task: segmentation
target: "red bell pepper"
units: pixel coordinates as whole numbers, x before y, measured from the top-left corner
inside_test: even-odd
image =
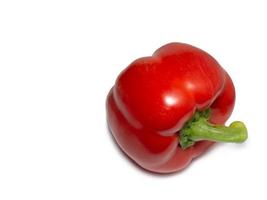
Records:
[[[247,130],[244,124],[238,121],[234,122],[228,127],[223,125],[231,114],[234,106],[235,98],[235,91],[233,83],[230,77],[227,73],[212,56],[200,49],[190,45],[181,43],[170,43],[156,50],[152,56],[140,58],[131,63],[118,77],[114,86],[109,93],[107,99],[107,118],[110,129],[115,139],[123,151],[140,166],[150,171],[161,173],[168,173],[178,171],[184,168],[190,163],[193,158],[199,156],[215,142],[230,142],[239,143],[244,142],[247,138]]]

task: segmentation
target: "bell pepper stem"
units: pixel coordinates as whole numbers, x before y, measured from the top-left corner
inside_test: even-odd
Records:
[[[198,141],[205,140],[219,142],[240,143],[244,142],[247,138],[248,137],[247,133],[247,129],[244,123],[239,121],[232,122],[229,127],[221,125],[217,125],[211,124],[208,120],[207,116],[207,112],[203,114],[200,113],[196,114],[194,118],[184,126],[184,127],[180,132],[179,138],[180,140],[180,146],[184,149],[185,149],[191,146],[196,142]]]

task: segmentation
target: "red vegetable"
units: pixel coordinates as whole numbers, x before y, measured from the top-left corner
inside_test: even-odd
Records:
[[[234,106],[235,98],[235,90],[231,78],[215,59],[201,49],[182,43],[171,43],[159,48],[151,57],[144,57],[136,60],[127,67],[118,77],[114,87],[111,90],[107,98],[107,116],[110,129],[117,142],[123,151],[140,166],[150,171],[161,173],[168,173],[178,171],[184,168],[190,163],[192,159],[200,155],[216,141],[241,143],[247,139],[247,130],[245,126],[242,122],[233,122],[228,128],[224,124],[231,114]]]

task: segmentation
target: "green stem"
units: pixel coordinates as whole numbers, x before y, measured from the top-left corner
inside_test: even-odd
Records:
[[[231,123],[229,127],[221,125],[217,125],[211,124],[208,120],[209,112],[206,111],[201,113],[200,112],[196,113],[196,114],[193,119],[188,122],[180,132],[180,146],[184,149],[185,149],[191,146],[197,141],[206,140],[220,142],[241,143],[245,141],[247,138],[247,130],[245,125],[243,122],[237,121]]]

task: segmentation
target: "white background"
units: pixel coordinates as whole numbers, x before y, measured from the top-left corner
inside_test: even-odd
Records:
[[[267,15],[265,1],[216,1],[212,0],[162,1],[100,1],[70,1],[66,0],[22,1],[2,0],[0,4],[0,199],[35,199],[128,199],[132,200],[143,199],[223,199],[266,199],[267,165],[266,103],[267,31],[266,25]],[[245,122],[249,130],[249,140],[243,145],[227,144],[218,145],[202,157],[196,160],[184,171],[172,175],[162,176],[146,172],[137,167],[119,151],[107,129],[105,111],[105,98],[120,71],[136,58],[149,55],[160,46],[173,41],[189,43],[204,49],[216,58],[229,73],[234,81],[237,92],[236,106],[230,121],[241,120]]]

